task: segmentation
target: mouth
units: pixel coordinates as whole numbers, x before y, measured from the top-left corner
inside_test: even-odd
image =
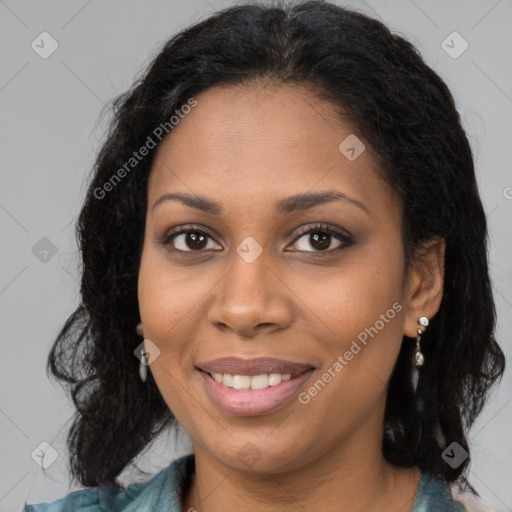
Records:
[[[243,373],[226,373],[218,371],[207,371],[201,368],[196,368],[202,379],[204,388],[212,403],[223,412],[235,416],[259,416],[272,413],[286,406],[314,374],[316,369],[312,366],[305,365],[301,368],[296,367],[293,369],[287,362],[288,373],[282,373],[267,369],[264,373],[257,364]],[[215,368],[220,370],[220,365]]]

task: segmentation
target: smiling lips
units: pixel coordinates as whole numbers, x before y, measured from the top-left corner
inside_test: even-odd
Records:
[[[259,358],[250,360],[238,358],[229,357],[210,361],[197,365],[208,393],[214,402],[227,413],[246,416],[266,414],[272,412],[286,403],[303,383],[310,377],[314,370],[313,365],[273,358]]]
[[[300,375],[313,367],[310,365],[268,357],[249,360],[239,358],[227,357],[200,364],[198,367],[224,386],[236,389],[264,389],[270,386],[274,386],[278,385],[283,381],[289,380]]]

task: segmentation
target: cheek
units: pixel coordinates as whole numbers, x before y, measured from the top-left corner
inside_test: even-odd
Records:
[[[176,279],[177,273],[172,271],[168,262],[156,251],[144,251],[142,257],[139,271],[138,288],[139,311],[144,330],[144,338],[149,340],[157,346],[160,352],[158,357],[151,364],[150,371],[156,384],[169,408],[180,422],[186,417],[186,393],[183,386],[185,379],[183,372],[184,360],[193,357],[190,340],[194,335],[186,329],[193,310],[194,301],[197,301],[198,292],[194,290],[193,282]]]
[[[186,404],[190,397],[185,388],[190,379],[197,379],[198,375],[193,365],[197,358],[197,346],[195,342],[199,337],[198,332],[202,325],[200,315],[202,299],[208,296],[208,291],[212,289],[221,276],[217,273],[201,271],[199,267],[191,267],[179,269],[169,261],[164,250],[150,248],[143,252],[139,271],[138,290],[139,311],[144,330],[144,337],[150,339],[160,350],[159,356],[151,365],[150,370],[156,383],[169,407],[178,417],[180,411],[186,409]]]
[[[333,400],[356,409],[366,407],[384,392],[398,355],[402,341],[403,310],[402,295],[402,257],[399,251],[389,248],[387,252],[367,250],[362,257],[355,257],[343,267],[330,275],[316,276],[315,280],[304,280],[300,287],[307,291],[304,301],[315,314],[317,327],[322,334],[316,336],[325,357],[320,378],[326,373],[325,379],[330,382],[321,393],[324,401]],[[353,402],[350,397],[358,397]]]
[[[181,344],[185,344],[186,340],[178,333],[186,322],[188,317],[193,314],[193,309],[208,287],[208,279],[193,279],[191,271],[183,272],[174,268],[166,257],[164,249],[144,250],[139,271],[138,288],[139,311],[144,328],[144,335],[149,338],[154,337],[155,341],[165,345],[172,341],[172,346],[177,349]]]
[[[342,266],[333,271],[310,274],[297,272],[291,277],[294,290],[301,290],[305,313],[309,310],[310,322],[316,322],[328,338],[344,340],[355,337],[366,328],[372,326],[391,308],[394,303],[402,301],[402,278],[401,255],[397,251],[385,253],[381,250],[370,248],[355,252],[345,259]],[[389,316],[395,317],[396,310],[392,310]]]

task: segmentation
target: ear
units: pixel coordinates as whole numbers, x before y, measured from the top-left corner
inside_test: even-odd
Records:
[[[413,262],[408,274],[405,286],[404,303],[405,313],[403,331],[404,335],[413,338],[417,337],[418,319],[424,315],[430,320],[438,311],[442,300],[444,280],[445,244],[445,239],[438,237],[434,237],[423,243],[415,253]]]

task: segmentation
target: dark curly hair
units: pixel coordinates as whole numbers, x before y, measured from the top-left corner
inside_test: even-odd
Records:
[[[134,327],[140,321],[137,288],[147,205],[147,182],[158,145],[105,194],[98,194],[152,134],[194,96],[213,86],[271,82],[306,86],[336,107],[336,113],[350,121],[377,157],[380,174],[400,196],[403,206],[403,248],[408,269],[423,241],[438,236],[446,241],[444,291],[440,308],[423,337],[422,349],[428,363],[422,368],[416,395],[409,384],[413,345],[405,336],[389,385],[384,424],[383,453],[387,461],[401,467],[417,466],[423,471],[473,490],[466,478],[469,460],[453,469],[440,457],[444,447],[455,441],[469,452],[467,434],[484,405],[490,388],[505,370],[505,357],[494,336],[496,314],[488,267],[486,218],[477,187],[471,150],[452,96],[444,81],[427,65],[413,45],[375,19],[325,1],[314,0],[284,5],[280,2],[264,5],[253,2],[222,10],[168,39],[132,88],[111,102],[111,124],[94,166],[84,204],[75,227],[82,258],[81,303],[62,326],[49,355],[46,369],[66,386],[77,409],[67,439],[72,480],[88,488],[118,482],[117,477],[167,426],[178,425],[150,374],[145,384],[139,378],[135,348],[142,342]]]

